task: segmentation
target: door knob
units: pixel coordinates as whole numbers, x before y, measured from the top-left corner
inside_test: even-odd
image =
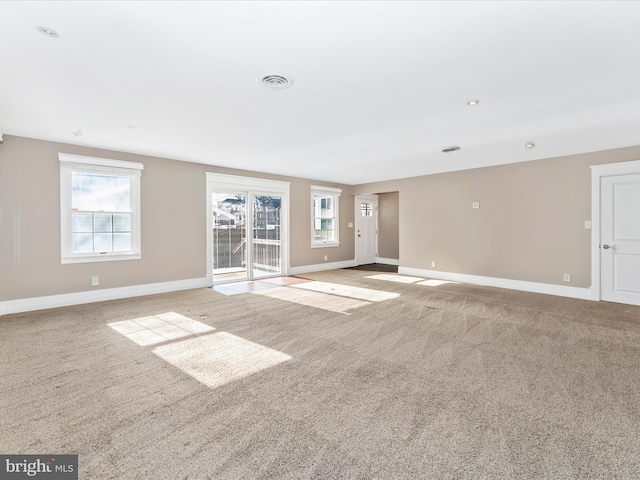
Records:
[[[610,245],[606,244],[602,246],[604,247],[602,248],[607,249],[611,249],[609,248],[613,249],[615,245],[613,244]]]

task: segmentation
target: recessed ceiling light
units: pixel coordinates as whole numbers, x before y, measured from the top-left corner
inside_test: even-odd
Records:
[[[266,88],[276,90],[280,90],[288,88],[293,84],[293,80],[280,73],[270,73],[259,76],[257,80],[259,84]]]
[[[529,149],[533,149],[535,147],[535,143],[533,142],[527,142],[525,145],[526,148]]]
[[[443,153],[449,153],[455,151],[457,151],[461,149],[461,147],[457,146],[452,146],[444,148],[442,150]]]
[[[467,103],[467,105],[472,106],[477,105],[479,102],[479,100],[475,99],[473,100],[469,100]]]
[[[44,26],[36,26],[37,30],[44,35],[50,37],[55,38],[59,37],[59,34],[54,30],[48,27]]]

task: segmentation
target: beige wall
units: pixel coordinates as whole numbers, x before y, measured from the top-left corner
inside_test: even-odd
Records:
[[[590,191],[590,165],[640,159],[640,146],[522,163],[361,185],[355,187],[237,170],[10,136],[6,134],[0,148],[0,203],[2,210],[0,229],[0,301],[205,277],[205,171],[291,181],[291,266],[297,267],[328,262],[348,261],[354,258],[353,229],[347,227],[354,219],[353,195],[374,192],[399,192],[399,228],[398,257],[381,245],[382,258],[399,258],[401,266],[428,270],[433,259],[441,271],[563,285],[562,273],[572,274],[571,286],[586,287],[590,285],[590,231],[584,229],[584,221],[591,218]],[[60,265],[59,152],[142,162],[145,167],[142,178],[142,260]],[[312,249],[310,245],[310,184],[318,184],[341,188],[340,247]],[[100,277],[100,287],[90,287],[92,275]],[[471,202],[480,202],[480,209],[471,209]]]
[[[399,212],[400,225],[399,253],[401,266],[430,270],[431,261],[436,261],[436,270],[508,279],[583,287],[590,287],[590,230],[584,229],[584,220],[591,220],[591,165],[635,160],[640,159],[640,146],[620,149],[405,179],[356,186],[354,193],[399,191],[401,200]],[[562,282],[564,273],[570,273],[572,280],[569,284]],[[472,209],[472,202],[480,202],[480,209]]]
[[[388,193],[382,193],[378,194],[378,253],[379,257],[389,259],[399,259],[399,192],[390,192]]]
[[[0,203],[2,210],[0,229],[0,300],[4,301],[101,289],[198,278],[206,276],[205,203],[205,172],[215,172],[291,181],[291,231],[290,262],[293,267],[322,263],[326,254],[329,262],[353,259],[354,242],[352,232],[346,225],[354,219],[351,187],[342,185],[223,168],[159,158],[50,142],[5,135],[0,148]],[[142,238],[142,260],[61,265],[60,260],[60,196],[59,152],[141,162],[145,165],[141,180]],[[342,188],[340,225],[341,231],[341,246],[336,248],[311,249],[310,188],[311,183]],[[100,287],[91,287],[91,276],[100,276]]]

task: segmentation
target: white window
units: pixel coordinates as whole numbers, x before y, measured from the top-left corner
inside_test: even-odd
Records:
[[[341,189],[326,187],[315,186],[311,185],[311,215],[312,219],[311,232],[311,247],[316,247],[339,246],[339,198],[341,193]]]
[[[143,165],[139,163],[89,157],[60,153],[61,205],[61,263],[73,263],[137,259],[141,259],[140,222],[140,179]]]

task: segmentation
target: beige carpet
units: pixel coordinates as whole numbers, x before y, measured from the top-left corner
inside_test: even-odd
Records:
[[[640,478],[640,307],[592,302],[356,270],[340,270],[304,276],[314,282],[294,282],[230,296],[204,289],[7,316],[0,318],[0,452],[29,454],[78,453],[81,479],[622,479]]]

